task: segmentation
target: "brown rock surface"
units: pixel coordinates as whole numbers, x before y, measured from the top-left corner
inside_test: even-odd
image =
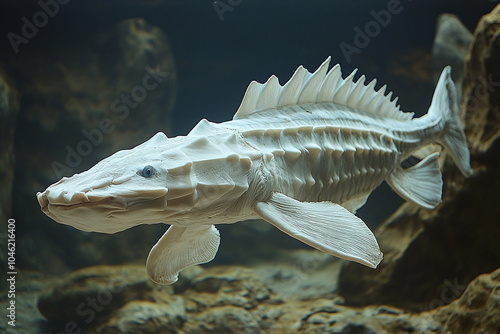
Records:
[[[145,277],[144,267],[130,266],[113,267],[101,266],[79,270],[64,279],[51,283],[51,289],[40,298],[39,309],[49,319],[46,328],[58,333],[70,322],[74,322],[84,334],[97,333],[101,334],[184,333],[308,333],[420,333],[453,334],[481,333],[496,334],[500,326],[500,269],[490,274],[483,274],[471,282],[460,299],[441,307],[419,313],[407,312],[397,308],[385,306],[349,307],[342,304],[342,299],[336,297],[299,300],[292,295],[278,294],[269,289],[269,282],[261,277],[252,269],[234,266],[211,267],[204,270],[194,266],[186,276],[187,286],[182,292],[175,293],[175,286],[162,287],[152,283]],[[85,314],[78,314],[73,311],[81,303],[89,304],[88,297],[95,297],[96,303],[84,309]],[[98,302],[107,291],[113,291],[109,302]],[[94,310],[95,317],[88,321],[90,309]]]
[[[350,305],[389,304],[405,308],[418,309],[435,307],[458,297],[463,290],[463,286],[480,274],[497,268],[500,261],[498,210],[500,179],[498,172],[500,164],[500,71],[500,5],[493,12],[482,18],[477,27],[465,63],[463,82],[463,96],[461,106],[471,154],[471,164],[476,174],[466,180],[448,158],[443,164],[443,202],[433,211],[418,208],[408,203],[403,204],[398,211],[374,232],[385,255],[383,261],[377,270],[366,269],[355,263],[346,263],[339,276],[339,292]],[[443,299],[443,291],[451,284],[457,287]],[[442,303],[432,303],[437,300]]]
[[[494,273],[481,275],[471,282],[459,300],[455,301],[451,304],[436,310],[434,318],[443,325],[439,333],[449,333],[460,334],[465,333],[488,333],[495,334],[500,332],[500,268],[493,272]]]
[[[260,302],[272,298],[271,292],[261,277],[251,270],[236,266],[226,266],[210,268],[200,275],[192,280],[190,289],[184,293],[185,297],[194,301],[193,310],[199,310],[214,307],[231,305],[246,309],[254,308]]]
[[[98,266],[84,268],[76,271],[61,280],[54,282],[51,287],[40,296],[38,302],[38,307],[42,315],[50,321],[83,321],[89,323],[95,318],[99,319],[119,309],[127,303],[134,300],[157,301],[162,293],[172,293],[172,287],[159,286],[149,280],[143,266],[127,266],[121,267]]]
[[[438,18],[436,33],[432,49],[432,55],[434,66],[435,82],[437,82],[443,68],[449,65],[452,67],[452,77],[456,84],[459,93],[458,96],[461,96],[461,88],[463,65],[472,37],[472,33],[467,29],[456,15],[446,13],[440,15]]]
[[[186,320],[186,313],[184,303],[182,297],[172,296],[171,300],[161,303],[139,300],[130,302],[115,312],[113,314],[108,321],[96,328],[95,333],[102,334],[113,334],[128,333],[132,334],[139,333],[145,334],[168,333],[177,334],[179,328],[181,328]]]
[[[481,169],[488,168],[490,163],[498,163],[498,154],[488,153],[498,145],[497,141],[500,134],[500,29],[500,6],[497,6],[491,13],[483,17],[479,23],[474,34],[473,44],[465,61],[465,68],[463,82],[463,89],[464,97],[462,101],[462,109],[465,109],[465,129],[470,145],[470,149],[473,156],[480,165]],[[499,176],[493,179],[498,182]]]

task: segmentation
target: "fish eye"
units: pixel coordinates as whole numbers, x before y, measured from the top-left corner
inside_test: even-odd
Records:
[[[138,171],[138,174],[143,177],[148,178],[152,177],[155,173],[156,172],[153,166],[148,165]]]

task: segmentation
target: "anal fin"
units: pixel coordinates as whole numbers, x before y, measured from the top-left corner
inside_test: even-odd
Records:
[[[386,180],[391,187],[403,198],[428,209],[433,209],[441,202],[442,188],[443,183],[438,159],[440,153],[436,152],[429,155],[415,165],[406,169],[398,167],[390,174]]]
[[[172,225],[152,248],[149,254],[146,265],[147,271],[150,278],[155,282],[159,284],[170,284],[175,283],[178,279],[178,275],[181,270],[192,265],[204,263],[211,261],[216,256],[220,241],[220,236],[218,230],[212,225],[201,225],[185,227],[174,226]]]
[[[338,257],[360,263],[373,268],[377,266],[382,259],[382,254],[374,235],[362,220],[340,205],[330,202],[301,202],[280,193],[276,193],[266,202],[260,202],[255,205],[254,210],[259,216],[289,235],[317,249]]]
[[[350,212],[354,214],[355,214],[357,210],[363,206],[366,203],[368,198],[370,194],[365,194],[367,195],[362,195],[353,199],[349,200],[346,202],[342,203],[342,206]]]

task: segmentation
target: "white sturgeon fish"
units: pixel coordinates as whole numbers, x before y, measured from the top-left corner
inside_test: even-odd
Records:
[[[120,151],[101,161],[87,171],[62,179],[37,195],[42,211],[57,222],[85,231],[115,233],[140,224],[166,223],[171,225],[150,252],[146,263],[147,271],[152,280],[163,285],[177,282],[179,272],[186,267],[211,261],[215,257],[220,241],[219,233],[213,224],[228,224],[255,218],[262,218],[287,234],[321,251],[375,268],[383,258],[374,235],[361,219],[354,214],[375,188],[385,181],[403,198],[425,208],[432,209],[441,202],[442,182],[437,150],[428,148],[440,144],[452,158],[465,177],[472,174],[466,140],[461,124],[450,67],[443,69],[427,114],[419,118],[413,118],[413,114],[401,111],[391,93],[385,94],[385,86],[375,91],[376,79],[365,85],[365,75],[354,81],[356,70],[343,80],[339,64],[328,71],[330,57],[312,74],[301,66],[283,87],[273,75],[265,84],[251,83],[233,120],[218,124],[202,119],[188,135],[171,138],[160,132],[144,143],[132,149]],[[407,169],[401,163],[412,155],[420,161]]]

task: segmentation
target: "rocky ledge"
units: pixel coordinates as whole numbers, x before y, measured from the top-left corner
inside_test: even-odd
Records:
[[[196,266],[182,274],[180,282],[171,286],[159,286],[148,280],[143,266],[99,266],[82,269],[55,283],[41,295],[38,304],[39,311],[48,321],[44,330],[59,333],[69,329],[73,331],[80,330],[84,333],[114,334],[129,333],[447,333],[495,333],[500,327],[500,269],[490,274],[481,275],[469,284],[460,298],[449,304],[432,310],[415,313],[388,306],[370,306],[362,308],[346,306],[342,298],[336,296],[301,299],[295,294],[287,294],[271,288],[280,278],[279,274],[286,268],[277,264],[267,277],[257,270],[236,266],[220,266],[204,269]],[[336,271],[334,263],[324,263],[324,267],[334,278]],[[294,281],[288,281],[289,285],[298,287]]]

